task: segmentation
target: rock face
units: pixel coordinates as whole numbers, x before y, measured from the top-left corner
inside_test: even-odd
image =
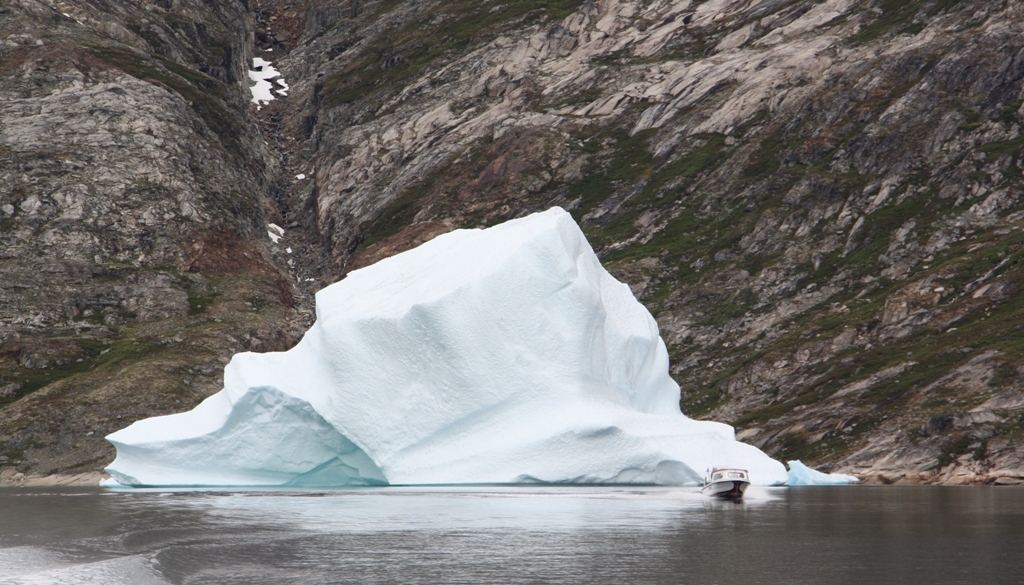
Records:
[[[248,3],[14,1],[1,9],[0,247],[4,260],[0,450],[21,471],[67,470],[54,454],[79,452],[78,462],[93,470],[102,458],[99,436],[76,452],[71,445],[98,420],[81,427],[51,421],[49,401],[61,396],[63,410],[99,411],[71,394],[107,341],[145,339],[151,346],[190,352],[203,339],[203,368],[235,349],[286,347],[311,309],[305,282],[323,283],[451,230],[485,226],[559,204],[575,216],[603,262],[656,316],[671,357],[685,413],[736,425],[740,438],[781,457],[885,482],[1024,482],[1024,305],[1021,304],[1024,13],[1020,4],[1001,0],[458,1],[251,0]],[[247,104],[246,69],[256,55],[273,62],[292,89],[257,112]],[[146,370],[193,403],[218,386],[214,375],[198,394],[159,368],[194,367],[183,358]],[[272,221],[288,230],[279,244],[266,240],[263,223]],[[167,412],[175,408],[160,401],[121,414]],[[189,341],[155,345],[180,333]],[[112,372],[95,384],[120,383]]]
[[[727,424],[689,420],[679,410],[679,386],[668,376],[668,356],[652,316],[603,268],[569,213],[557,208],[482,230],[458,230],[354,273],[317,293],[317,321],[295,348],[283,353],[237,354],[226,368],[225,388],[190,412],[143,420],[108,437],[119,453],[107,470],[121,485],[309,485],[543,483],[621,483],[699,485],[707,468],[738,467],[749,470],[752,483],[768,485],[786,482],[786,467],[747,444],[737,442]]]
[[[16,0],[0,6],[0,409],[0,466],[36,474],[97,471],[113,454],[101,436],[136,418],[193,405],[217,389],[222,360],[248,345],[268,349],[290,344],[292,327],[284,321],[294,297],[286,266],[276,260],[266,236],[273,164],[248,109],[245,61],[252,52],[253,17],[243,2],[75,2]],[[245,339],[258,330],[262,339]]]

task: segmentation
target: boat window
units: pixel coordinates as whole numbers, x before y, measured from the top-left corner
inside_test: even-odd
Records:
[[[730,472],[729,475],[730,478],[743,478],[744,474],[740,472]]]
[[[723,474],[721,473],[715,473],[712,478],[713,481],[721,480],[723,476]]]

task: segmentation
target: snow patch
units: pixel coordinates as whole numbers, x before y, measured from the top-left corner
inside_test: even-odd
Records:
[[[789,468],[787,485],[794,486],[817,485],[844,485],[859,482],[859,479],[850,475],[834,473],[832,474],[826,474],[815,470],[808,467],[798,460],[788,462]]]
[[[283,236],[284,236],[285,230],[276,224],[270,223],[266,225],[269,228],[267,233],[270,238],[275,244],[279,243]]]
[[[277,80],[278,83],[283,86],[283,89],[275,89],[270,80],[281,75],[272,65],[272,63],[256,56],[253,60],[253,69],[248,72],[249,79],[255,83],[250,89],[253,97],[251,101],[256,104],[258,109],[267,104],[275,99],[274,90],[281,96],[286,96],[289,88],[283,78]]]
[[[294,177],[298,180],[304,180],[306,177],[307,176],[303,173],[297,175]]]
[[[734,430],[726,424],[691,420],[679,411],[680,389],[668,374],[668,355],[654,319],[625,286],[604,269],[569,213],[556,208],[483,230],[455,230],[413,249],[354,272],[316,294],[316,322],[293,350],[277,353],[239,353],[225,367],[225,388],[189,412],[143,420],[108,436],[118,455],[107,471],[124,486],[243,485],[316,485],[520,483],[611,483],[699,485],[707,467],[747,468],[754,485],[775,485],[787,481],[786,468],[754,447],[735,440]]]

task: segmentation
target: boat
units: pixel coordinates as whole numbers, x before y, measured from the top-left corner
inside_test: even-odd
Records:
[[[736,500],[742,499],[744,493],[750,484],[748,470],[733,468],[714,468],[707,475],[702,491],[704,495],[721,499]]]

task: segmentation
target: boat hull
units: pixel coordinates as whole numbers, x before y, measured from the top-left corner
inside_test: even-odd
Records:
[[[726,480],[714,482],[706,485],[702,488],[702,493],[707,496],[722,499],[726,499],[737,500],[742,498],[744,493],[749,486],[749,482],[744,481]]]

